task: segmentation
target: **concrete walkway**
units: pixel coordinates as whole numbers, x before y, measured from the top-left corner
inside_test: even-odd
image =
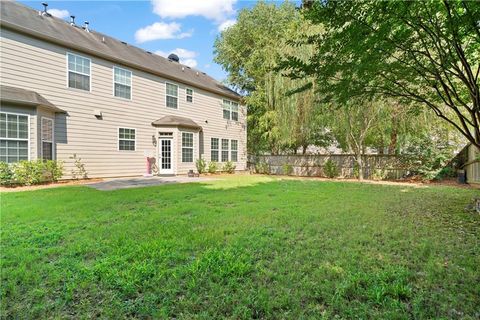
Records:
[[[104,180],[104,181],[87,184],[84,185],[103,191],[107,191],[121,189],[134,188],[152,186],[167,184],[180,183],[184,183],[199,182],[217,180],[216,178],[201,177],[171,176],[173,177],[158,177],[154,176],[154,177],[123,178],[119,178]]]

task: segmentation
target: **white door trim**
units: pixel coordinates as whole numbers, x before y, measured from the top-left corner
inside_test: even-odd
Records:
[[[162,137],[158,139],[159,143],[158,144],[158,153],[159,157],[158,158],[158,162],[159,174],[174,174],[175,148],[174,141],[173,137]],[[163,157],[162,156],[162,145],[164,141],[168,141],[170,144],[170,168],[168,169],[163,169],[162,166]]]

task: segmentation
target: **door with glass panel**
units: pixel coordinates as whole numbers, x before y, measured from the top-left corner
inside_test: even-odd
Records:
[[[160,133],[159,142],[159,174],[173,174],[173,133]]]

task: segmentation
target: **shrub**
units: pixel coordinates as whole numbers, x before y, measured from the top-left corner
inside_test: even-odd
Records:
[[[256,173],[263,174],[269,174],[270,172],[270,168],[267,162],[263,161],[260,161],[259,163],[255,165],[255,167]]]
[[[339,174],[337,166],[335,162],[329,159],[325,162],[325,163],[323,168],[325,176],[329,178],[334,178],[338,177]]]
[[[225,163],[223,167],[223,171],[224,171],[231,174],[234,173],[236,167],[234,163],[230,161],[229,161],[225,162]]]
[[[23,160],[13,164],[12,168],[14,176],[13,178],[16,183],[22,185],[30,185],[37,184],[43,181],[44,171],[44,164],[42,160],[38,160],[30,161]]]
[[[24,160],[12,164],[8,164],[4,162],[0,162],[0,185],[10,185],[14,184],[19,185],[32,185],[44,182],[59,181],[57,180],[63,176],[63,163],[52,160],[39,160],[30,161]]]
[[[293,166],[289,164],[283,164],[282,166],[283,174],[286,175],[291,175],[293,172]]]
[[[79,179],[84,178],[84,179],[88,178],[87,172],[85,168],[85,164],[82,163],[81,158],[80,158],[76,156],[78,155],[74,154],[69,158],[74,160],[74,164],[75,168],[71,170],[72,178],[75,179]]]
[[[217,162],[213,161],[211,161],[208,165],[208,169],[207,167],[208,172],[212,174],[216,173],[218,166]]]
[[[196,167],[199,174],[205,173],[207,168],[207,164],[205,160],[202,158],[200,158],[196,160]]]
[[[60,161],[48,160],[44,162],[44,179],[47,181],[51,181],[55,182],[59,180],[62,177],[63,173],[63,162]]]
[[[385,169],[374,169],[373,173],[372,174],[372,179],[375,180],[379,181],[380,180],[384,180],[386,179],[388,175],[388,171]]]
[[[0,185],[9,185],[13,183],[13,172],[11,167],[5,162],[0,162]]]

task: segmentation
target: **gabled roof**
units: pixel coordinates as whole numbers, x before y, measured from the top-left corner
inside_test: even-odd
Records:
[[[3,102],[8,102],[23,105],[32,106],[34,107],[41,106],[52,111],[64,113],[65,111],[59,108],[50,102],[42,96],[36,92],[20,88],[2,85],[0,85],[0,100]]]
[[[180,127],[200,130],[203,128],[202,127],[192,120],[188,118],[177,116],[169,115],[161,118],[153,122],[152,121],[152,126],[159,127]]]
[[[199,88],[238,100],[241,96],[216,80],[202,72],[131,45],[101,33],[92,30],[88,32],[79,26],[73,26],[61,19],[51,16],[41,15],[38,11],[13,1],[2,1],[1,6],[0,24],[2,28],[12,29],[21,33],[98,57],[129,67],[137,69],[188,85]]]

